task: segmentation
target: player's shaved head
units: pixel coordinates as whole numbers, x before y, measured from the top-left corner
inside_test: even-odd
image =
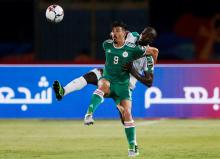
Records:
[[[140,38],[138,42],[139,45],[145,46],[150,44],[154,41],[157,36],[157,33],[155,29],[151,27],[146,27],[142,32]]]

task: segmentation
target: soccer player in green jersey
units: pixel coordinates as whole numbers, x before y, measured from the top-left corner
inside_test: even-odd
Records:
[[[124,121],[124,125],[125,131],[129,145],[128,154],[131,157],[138,155],[135,126],[133,118],[131,112],[131,93],[129,87],[129,78],[130,80],[129,72],[123,70],[123,66],[132,61],[141,57],[147,53],[147,48],[127,42],[125,42],[126,27],[123,23],[119,22],[115,22],[112,26],[113,40],[107,40],[103,42],[103,46],[106,56],[106,60],[103,74],[102,78],[98,81],[98,89],[95,90],[92,96],[91,102],[88,108],[85,118],[88,122],[91,118],[92,121],[92,115],[98,106],[98,105],[102,103],[104,99],[104,95],[113,98],[116,104],[116,105],[120,105],[123,109],[122,114]]]
[[[130,72],[130,88],[132,91],[135,87],[137,80],[138,80],[148,87],[152,85],[153,77],[153,71],[154,67],[153,67],[157,60],[157,53],[153,55],[155,56],[149,55],[150,56],[145,56],[130,63],[125,66],[125,69]],[[59,81],[58,80],[54,81],[53,86],[53,87],[56,97],[57,100],[60,101],[67,95],[70,93],[80,90],[81,90],[90,84],[98,86],[98,81],[101,77],[103,72],[103,68],[96,68],[91,70],[85,74],[79,77],[74,79],[68,83],[68,84],[63,87]],[[141,32],[140,36],[137,32],[131,32],[127,31],[126,36],[126,42],[134,43],[143,46],[148,46],[148,51],[151,50],[151,52],[154,48],[149,46],[154,40],[156,38],[157,34],[155,29],[151,27],[147,27]],[[113,35],[111,32],[111,39],[113,39],[112,35]]]

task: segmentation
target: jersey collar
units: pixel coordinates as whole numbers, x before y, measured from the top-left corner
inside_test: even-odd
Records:
[[[116,47],[114,44],[113,42],[113,47],[116,49],[120,49],[124,47],[126,43],[125,41],[124,44],[120,47]]]

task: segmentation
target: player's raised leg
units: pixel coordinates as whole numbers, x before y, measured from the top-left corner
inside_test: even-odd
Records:
[[[75,79],[70,82],[65,86],[64,85],[64,89],[65,91],[64,96],[72,92],[76,92],[75,91],[83,89],[87,84],[87,82],[85,78],[83,77],[85,76],[81,76],[81,77]]]
[[[54,81],[53,86],[54,91],[56,96],[56,98],[58,101],[62,100],[63,96],[64,96],[68,94],[77,90],[81,90],[83,88],[87,85],[87,83],[86,79],[82,76],[80,77],[75,79],[70,82],[69,82],[64,88],[58,80]]]
[[[94,112],[97,108],[103,101],[104,99],[104,95],[109,93],[110,89],[110,82],[107,80],[103,78],[104,79],[99,80],[98,85],[98,89],[95,90],[92,96],[89,107],[88,106],[87,112],[84,119],[84,124],[86,125],[90,125],[94,123],[93,116],[92,116]]]
[[[98,69],[96,68],[94,69],[82,76],[73,80],[67,84],[67,85],[63,87],[59,81],[54,81],[53,86],[53,88],[55,92],[57,100],[62,100],[63,96],[66,96],[68,94],[82,89],[89,84],[97,85],[98,81],[102,74],[102,69]]]
[[[75,79],[69,83],[64,87],[65,92],[64,96],[75,91],[83,89],[87,84],[90,84],[97,85],[98,81],[102,75],[102,69],[98,69],[96,68],[94,69],[80,77]]]

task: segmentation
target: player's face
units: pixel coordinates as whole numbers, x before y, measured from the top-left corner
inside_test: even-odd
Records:
[[[144,46],[148,45],[154,41],[157,35],[156,30],[154,28],[148,27],[146,28],[142,31],[142,32],[140,36],[139,43],[140,45]]]
[[[139,40],[140,42],[145,41],[143,40],[148,38],[148,35],[145,28],[140,35],[140,39]]]
[[[113,27],[112,32],[112,37],[115,43],[116,42],[117,43],[119,41],[123,41],[125,38],[126,33],[124,29],[121,27]]]

